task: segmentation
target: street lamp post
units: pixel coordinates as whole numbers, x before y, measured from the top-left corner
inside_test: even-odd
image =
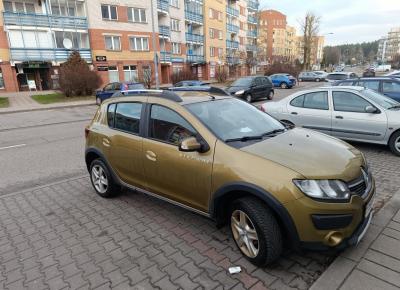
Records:
[[[151,10],[152,28],[152,44],[154,53],[154,57],[155,75],[156,89],[159,89],[159,83],[158,64],[158,55],[156,49],[156,31],[155,27],[154,14],[156,11],[154,11],[154,0],[151,0]]]

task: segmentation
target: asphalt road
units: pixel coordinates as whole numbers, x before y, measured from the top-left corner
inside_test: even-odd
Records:
[[[70,177],[82,175],[86,172],[83,156],[84,152],[84,129],[94,114],[96,106],[27,112],[0,115],[0,162],[1,166],[0,195],[21,190]]]

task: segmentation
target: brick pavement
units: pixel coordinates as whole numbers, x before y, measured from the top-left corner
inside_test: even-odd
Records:
[[[0,289],[152,289],[156,288],[167,289],[308,289],[336,257],[332,254],[307,253],[300,255],[288,252],[274,265],[263,269],[255,267],[242,257],[231,239],[228,228],[217,230],[213,222],[203,217],[153,198],[138,193],[124,192],[120,197],[112,199],[102,199],[93,192],[87,175],[26,191],[0,197]],[[399,169],[399,158],[392,155],[384,148],[367,145],[359,146],[364,151],[377,179],[379,199],[383,200],[393,194],[393,189],[400,187]],[[237,275],[228,275],[228,266],[242,266],[243,272]]]

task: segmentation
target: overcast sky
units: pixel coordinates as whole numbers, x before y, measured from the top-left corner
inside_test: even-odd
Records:
[[[335,33],[331,35],[326,35],[325,44],[332,45],[376,40],[385,35],[393,27],[400,27],[400,0],[260,0],[260,9],[272,9],[277,10],[287,15],[288,24],[296,27],[299,35],[299,20],[302,19],[307,11],[311,11],[320,16],[321,16],[320,34]]]

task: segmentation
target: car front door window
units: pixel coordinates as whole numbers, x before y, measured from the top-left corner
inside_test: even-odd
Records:
[[[187,137],[196,136],[196,132],[194,128],[183,118],[177,113],[165,107],[158,105],[152,105],[151,110],[150,122],[149,127],[150,131],[149,133],[149,137],[156,140],[178,146],[180,142]]]
[[[353,93],[349,92],[334,91],[332,94],[333,96],[334,110],[337,111],[348,112],[363,113],[367,112],[365,110],[367,106],[371,106],[371,104],[367,101],[359,96]]]
[[[400,84],[396,82],[385,81],[384,83],[383,81],[383,93],[400,93]]]

